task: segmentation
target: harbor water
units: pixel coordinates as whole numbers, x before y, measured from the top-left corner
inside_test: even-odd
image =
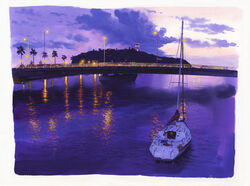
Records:
[[[167,122],[174,113],[176,108],[177,82],[177,75],[159,75],[139,74],[134,83],[124,85],[118,84],[112,86],[99,83],[99,75],[80,75],[33,81],[14,85],[13,104],[15,139],[16,146],[15,151],[15,173],[22,175],[75,175],[84,174],[135,175],[179,177],[230,177],[234,176],[235,134],[235,98],[237,87],[237,78],[198,76],[185,76],[185,96],[186,122],[192,134],[191,146],[177,159],[173,162],[169,163],[154,160],[149,150],[152,141],[157,132],[165,127]]]

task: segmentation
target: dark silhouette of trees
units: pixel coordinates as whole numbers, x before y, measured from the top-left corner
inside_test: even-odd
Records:
[[[21,56],[21,66],[23,64],[22,60],[22,56],[25,54],[25,50],[22,46],[18,46],[20,47],[17,47],[17,54]]]
[[[48,56],[47,52],[43,51],[45,52],[42,52],[42,57],[44,60],[45,62],[45,60]]]
[[[56,65],[56,57],[58,57],[57,51],[53,50],[52,55],[52,57],[54,58],[54,62]]]
[[[36,50],[33,48],[32,47],[30,53],[33,57],[32,65],[33,64],[35,64],[34,60],[34,56],[38,55],[37,54]]]
[[[155,55],[140,51],[136,51],[135,49],[131,48],[128,49],[105,49],[105,62],[111,62],[115,63],[122,62],[128,62],[149,63],[155,63],[156,56],[157,58],[158,63],[179,64],[181,60],[171,57],[160,57]],[[71,57],[72,63],[73,64],[77,64],[82,60],[86,61],[90,61],[94,60],[99,62],[103,62],[103,49],[97,49],[99,50],[94,50],[74,56]],[[185,60],[184,60],[184,64],[190,64]]]
[[[62,58],[65,64],[65,60],[67,59],[67,56],[66,55],[62,55]]]

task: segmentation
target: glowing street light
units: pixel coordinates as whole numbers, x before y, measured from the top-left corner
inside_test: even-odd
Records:
[[[27,42],[28,46],[28,51],[26,55],[25,54],[25,59],[26,57],[28,62],[29,58],[28,60],[29,56],[28,54],[29,50],[29,40],[27,38],[23,38],[23,41]]]
[[[45,34],[48,34],[49,32],[49,30],[45,30],[44,33],[44,53],[45,51]]]
[[[158,42],[157,38],[158,32],[156,31],[154,31],[153,34],[156,38],[156,61],[157,63],[158,54],[158,50],[157,45],[158,47]]]
[[[104,64],[105,62],[105,42],[107,39],[107,37],[105,36],[103,37],[104,43]]]

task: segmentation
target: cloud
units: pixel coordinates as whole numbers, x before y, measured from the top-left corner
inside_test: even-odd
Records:
[[[18,22],[14,20],[10,22],[13,24],[18,24]]]
[[[18,11],[20,14],[33,15],[33,16],[37,14],[34,13],[34,10],[29,8],[23,8],[19,11]]]
[[[207,41],[193,40],[190,38],[185,38],[186,40],[186,44],[191,47],[194,48],[198,48],[209,47],[213,46]]]
[[[219,34],[223,34],[227,31],[232,32],[234,32],[234,28],[228,26],[223,24],[209,23],[208,24],[209,20],[204,18],[194,18],[194,19],[187,17],[182,17],[182,19],[183,19],[188,22],[188,28],[193,30],[197,32],[203,32],[212,35]],[[181,19],[178,17],[176,18],[178,18]]]
[[[155,13],[153,14],[158,13],[154,10],[151,10],[147,9],[146,11],[149,13]]]
[[[66,37],[67,39],[76,41],[77,42],[88,42],[89,40],[90,39],[79,34],[74,35],[72,34],[68,34]]]
[[[46,42],[46,48],[55,49],[63,48],[70,49],[74,49],[74,44],[70,43],[63,42],[57,41],[53,41],[49,40],[51,41]],[[31,42],[30,44],[30,48],[35,48],[35,49],[39,48],[43,48],[43,42]],[[25,49],[26,51],[27,45],[28,47],[27,43],[23,42],[18,42],[14,44],[11,46],[15,48],[19,46],[23,46]]]
[[[23,46],[25,50],[26,47],[28,47],[27,41],[26,43],[24,42],[17,42],[13,44],[12,47],[16,48],[20,46]]]
[[[225,47],[236,46],[236,43],[232,42],[230,43],[225,40],[216,39],[212,39],[213,43],[214,42],[216,43],[212,45],[216,47]]]
[[[213,39],[211,39],[212,42],[197,40],[193,40],[190,38],[185,38],[186,40],[186,44],[191,47],[193,48],[197,48],[212,47],[221,47],[219,48],[225,47],[236,46],[236,43],[231,42],[230,44],[227,40]]]
[[[66,14],[62,13],[54,12],[50,12],[51,15],[60,16],[64,16]]]
[[[55,49],[62,48],[70,49],[74,49],[74,44],[70,43],[63,42],[57,41],[50,41],[48,45],[46,46],[49,48]]]
[[[76,18],[76,22],[80,25],[80,29],[89,30],[97,30],[107,37],[107,44],[119,44],[125,47],[134,47],[135,43],[140,43],[141,49],[142,50],[147,52],[154,53],[158,50],[158,54],[163,55],[163,52],[158,49],[160,48],[165,44],[178,41],[172,37],[169,38],[165,36],[167,30],[164,28],[160,28],[157,35],[153,35],[153,33],[156,29],[156,25],[151,22],[148,17],[139,11],[124,9],[120,9],[114,10],[114,15],[111,15],[111,13],[104,11],[100,9],[91,9],[90,14],[84,14]]]

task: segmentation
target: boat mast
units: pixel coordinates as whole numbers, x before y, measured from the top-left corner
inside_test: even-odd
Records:
[[[181,73],[182,71],[182,92],[181,90],[182,94],[182,108],[181,106],[182,110],[182,115],[183,115],[182,119],[184,122],[185,118],[185,112],[184,97],[184,74],[182,69]],[[181,67],[183,70],[184,66],[183,61],[184,57],[184,53],[183,38],[183,32],[184,22],[182,19],[182,33],[181,48],[181,63],[182,67]]]
[[[182,110],[181,110],[183,118],[182,116],[182,118],[183,122],[185,120],[184,113],[185,109],[184,111],[184,75],[182,71],[183,66],[183,62],[184,54],[183,56],[184,51],[183,42],[183,29],[184,23],[182,19],[182,27],[181,32],[180,45],[181,43],[180,49],[181,47],[180,52],[180,56],[179,73],[178,86],[177,103],[177,110],[179,110],[180,94],[179,96],[180,92],[180,87],[181,75],[182,77],[182,85],[181,96],[181,100]]]

